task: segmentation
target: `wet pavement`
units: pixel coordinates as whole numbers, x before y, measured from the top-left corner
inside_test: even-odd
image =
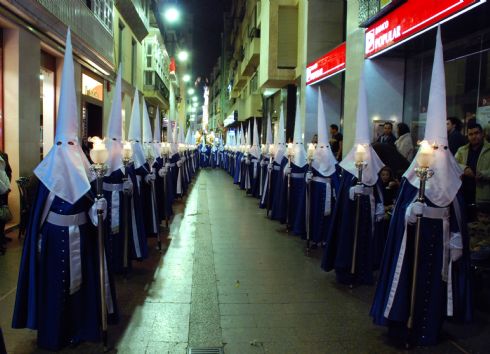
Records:
[[[149,240],[152,245],[149,260],[135,264],[129,278],[117,278],[117,290],[121,319],[118,325],[109,327],[109,339],[115,353],[186,353],[188,348],[223,347],[226,354],[247,353],[397,353],[401,350],[387,343],[385,329],[373,326],[368,314],[374,287],[346,288],[335,283],[334,275],[320,270],[321,249],[313,251],[309,258],[304,255],[304,242],[286,232],[283,226],[266,218],[265,211],[258,208],[256,199],[247,196],[233,185],[231,178],[221,170],[206,170],[200,172],[187,197],[175,204],[175,215],[168,230],[163,232],[165,250],[162,255],[155,249],[156,239]],[[6,256],[0,257],[0,320],[9,353],[44,353],[36,348],[36,332],[28,330],[14,330],[10,328],[21,247],[15,233]],[[444,339],[437,347],[421,348],[410,351],[418,353],[489,353],[490,343],[489,315],[478,315],[474,324],[464,326],[447,324],[444,329]],[[67,353],[97,353],[103,351],[100,344],[84,343],[76,347],[62,350]]]

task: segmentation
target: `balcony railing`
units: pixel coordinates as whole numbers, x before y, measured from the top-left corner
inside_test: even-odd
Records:
[[[112,33],[95,15],[86,5],[84,1],[80,0],[65,1],[47,0],[38,0],[38,2],[52,14],[65,24],[71,27],[71,30],[86,42],[97,52],[111,62],[113,62],[113,37]]]

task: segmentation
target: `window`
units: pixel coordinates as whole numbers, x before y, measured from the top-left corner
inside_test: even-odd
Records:
[[[136,81],[136,77],[137,69],[136,71],[137,59],[137,44],[135,40],[133,38],[132,40],[131,59],[131,84],[134,85],[135,85]]]
[[[118,48],[119,64],[123,63],[122,62],[122,50],[123,36],[124,24],[121,22],[119,22],[118,29],[119,29],[118,42]]]
[[[87,6],[92,9],[95,15],[108,31],[112,34],[113,12],[113,0],[87,0]]]

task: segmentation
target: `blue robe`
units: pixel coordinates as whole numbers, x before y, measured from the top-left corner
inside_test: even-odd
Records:
[[[181,196],[177,194],[178,170],[180,170],[176,164],[180,159],[180,157],[179,153],[176,153],[170,157],[170,161],[169,161],[171,165],[169,173],[170,178],[171,176],[172,184],[172,191],[171,191],[173,198],[171,199],[175,200],[178,196]]]
[[[287,187],[287,178],[284,173],[284,169],[288,163],[288,159],[284,156],[282,160],[279,164],[277,161],[272,162],[274,166],[273,168],[271,180],[273,187],[273,194],[271,194],[272,205],[271,218],[274,220],[278,220],[282,223],[285,223],[286,219],[286,215],[287,209],[286,205]]]
[[[289,213],[289,222],[291,227],[291,231],[296,235],[305,235],[306,231],[306,188],[305,175],[308,169],[308,165],[301,167],[296,166],[295,164],[291,163],[292,174],[297,177],[291,177],[290,184],[291,182],[290,190]],[[286,178],[286,185],[287,183],[287,176]],[[299,174],[302,177],[298,177]]]
[[[261,164],[259,164],[259,183],[258,187],[259,207],[262,209],[267,207],[267,199],[263,195],[267,193],[268,183],[268,165],[270,160],[268,156],[266,155],[262,155]]]
[[[144,221],[144,225],[147,237],[152,237],[156,236],[159,230],[159,216],[158,207],[156,201],[156,195],[153,195],[151,184],[145,181],[146,176],[150,174],[150,168],[147,162],[145,164],[137,169],[136,173],[139,178],[139,188],[143,212]]]
[[[388,326],[390,335],[403,340],[407,338],[406,325],[410,308],[410,292],[411,288],[415,231],[415,225],[408,224],[405,258],[400,258],[400,254],[405,227],[405,214],[408,207],[418,195],[418,189],[412,186],[408,181],[404,179],[390,225],[375,296],[370,313],[375,324]],[[418,268],[413,340],[416,345],[432,345],[437,343],[443,322],[446,317],[447,293],[447,284],[442,278],[443,242],[442,219],[422,218]],[[470,274],[469,240],[466,230],[466,223],[462,198],[459,193],[450,206],[450,232],[461,232],[463,244],[463,254],[461,258],[452,264],[452,284],[454,317],[461,321],[472,321],[472,294]],[[402,266],[399,272],[398,286],[387,319],[385,313],[390,296],[390,292],[395,278],[395,271],[399,257],[402,262]],[[459,206],[461,223],[458,223],[455,211],[455,202]],[[436,207],[427,199],[426,204],[431,207]]]
[[[253,197],[257,198],[259,197],[260,185],[260,171],[261,167],[260,164],[261,156],[258,158],[251,156],[251,163],[249,166],[249,170],[251,187],[249,192]]]
[[[130,199],[131,206],[130,227],[130,244],[131,258],[137,260],[142,260],[148,258],[148,249],[143,211],[143,204],[140,192],[140,188],[138,188],[138,183],[145,183],[144,180],[138,182],[139,179],[134,168],[134,164],[130,164],[127,169],[128,176],[133,184],[133,191],[132,196]]]
[[[347,284],[373,284],[374,280],[373,273],[373,265],[374,261],[373,246],[374,234],[377,230],[376,226],[373,222],[373,216],[374,211],[371,204],[371,197],[366,195],[361,196],[359,223],[356,252],[356,265],[354,275],[351,272],[355,227],[356,209],[356,201],[349,198],[349,189],[357,183],[357,178],[345,170],[344,170],[335,207],[334,208],[332,217],[326,240],[326,247],[322,261],[322,267],[326,272],[335,269],[338,283]],[[376,203],[380,201],[377,188],[373,188],[373,195]]]
[[[89,341],[97,341],[101,339],[100,326],[99,269],[98,264],[97,231],[87,217],[87,222],[79,226],[81,284],[77,290],[70,294],[70,242],[76,240],[70,235],[68,226],[58,226],[47,221],[41,222],[45,205],[50,191],[40,182],[32,210],[21,259],[15,305],[12,324],[12,328],[30,328],[38,331],[38,347],[49,350],[58,350],[72,342]],[[88,212],[94,202],[86,194],[73,205],[55,196],[49,210],[60,215],[71,215]],[[115,296],[113,288],[110,295]]]
[[[241,180],[241,162],[243,154],[241,152],[237,152],[236,155],[234,163],[235,164],[234,179],[234,184],[239,184]]]
[[[105,243],[106,249],[106,254],[108,265],[114,273],[121,273],[124,269],[124,223],[125,221],[129,222],[129,212],[126,213],[124,203],[124,193],[122,189],[123,179],[125,177],[123,172],[121,169],[114,171],[108,176],[104,177],[104,197],[107,201],[107,220],[105,224],[106,226],[106,239]],[[118,214],[119,220],[119,227],[113,229],[112,224],[113,215]],[[119,187],[122,190],[106,190],[105,185]],[[119,201],[117,205],[113,205],[113,195],[115,201]],[[130,226],[128,224],[128,230],[130,230]]]
[[[312,180],[307,188],[310,188],[310,203],[309,236],[311,241],[318,244],[325,242],[331,219],[340,182],[337,173],[335,172],[330,176],[327,177],[330,178],[330,212],[327,216],[325,214],[327,194],[327,186],[325,182]],[[312,168],[313,177],[324,178],[325,176],[321,175],[316,169]]]

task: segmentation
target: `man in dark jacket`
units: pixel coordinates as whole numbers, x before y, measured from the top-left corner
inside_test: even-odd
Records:
[[[454,156],[459,148],[467,143],[466,139],[461,132],[462,124],[458,118],[454,117],[448,117],[446,122],[448,135],[448,141],[449,149]]]

